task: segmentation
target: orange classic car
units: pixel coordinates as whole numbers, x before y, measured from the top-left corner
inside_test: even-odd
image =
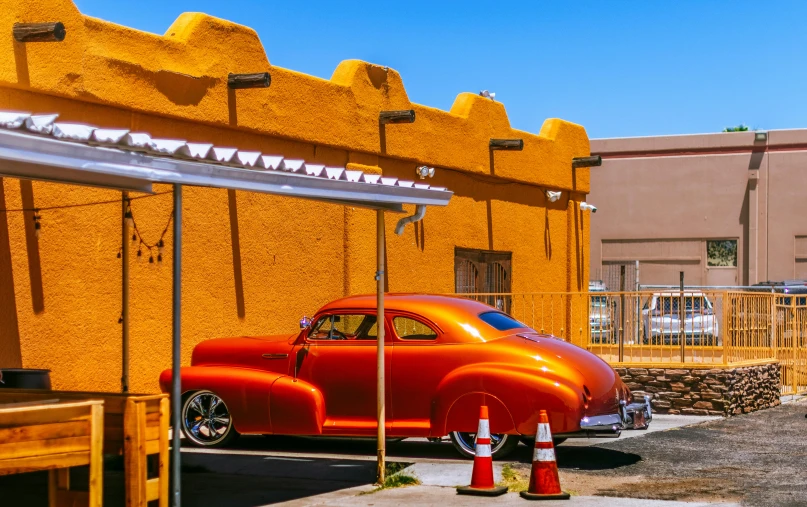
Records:
[[[623,429],[644,429],[652,418],[649,402],[631,403],[631,393],[615,371],[599,357],[560,339],[539,333],[497,309],[469,299],[434,295],[390,294],[385,298],[386,433],[389,438],[424,437],[435,439],[448,435],[459,453],[472,457],[480,404],[489,406],[493,456],[501,458],[516,447],[519,441],[534,438],[540,410],[548,410],[552,432],[558,440],[579,436],[618,436]],[[205,341],[195,347],[190,366],[181,368],[183,433],[195,445],[211,447],[225,446],[240,434],[263,434],[333,436],[373,436],[376,432],[376,344],[377,336],[376,297],[372,295],[343,298],[322,307],[312,319],[303,318],[300,332],[292,335],[222,338]],[[170,391],[171,371],[166,369],[159,378],[163,392]]]

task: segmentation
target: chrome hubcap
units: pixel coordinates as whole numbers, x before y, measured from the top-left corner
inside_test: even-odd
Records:
[[[204,445],[214,444],[220,441],[230,432],[231,418],[225,403],[217,396],[210,392],[202,392],[194,395],[186,402],[183,415],[183,423],[186,436],[198,443]]]
[[[461,447],[471,454],[475,454],[475,447],[476,433],[458,432],[454,432],[454,436]],[[508,436],[505,434],[491,434],[491,450],[492,454],[495,454],[505,441]]]

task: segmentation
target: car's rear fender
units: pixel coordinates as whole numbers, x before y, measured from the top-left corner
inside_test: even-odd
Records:
[[[241,433],[272,433],[270,418],[270,400],[273,383],[285,375],[272,372],[242,368],[223,366],[191,366],[181,368],[181,386],[183,394],[203,390],[211,390],[223,400],[230,412],[236,430]],[[163,392],[170,392],[172,373],[170,369],[162,372],[160,379],[160,385]]]
[[[479,406],[484,403],[501,404],[501,408],[491,410],[491,431],[495,433],[508,433],[535,434],[540,410],[548,410],[552,432],[577,432],[582,414],[582,391],[560,379],[540,375],[532,369],[520,368],[511,364],[486,363],[460,368],[448,375],[439,385],[432,407],[432,435],[440,436],[452,431],[464,431],[475,432],[478,424]]]

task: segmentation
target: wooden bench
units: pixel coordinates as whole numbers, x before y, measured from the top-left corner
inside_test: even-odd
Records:
[[[158,500],[160,507],[168,507],[168,460],[169,399],[167,394],[151,395],[138,395],[134,394],[6,389],[0,389],[0,403],[23,402],[52,399],[67,400],[94,399],[103,400],[104,419],[103,430],[104,454],[122,455],[124,459],[126,500],[126,506],[146,506],[149,501]],[[148,455],[158,455],[158,468],[157,477],[148,480],[147,471],[147,459]]]
[[[87,505],[91,507],[101,507],[103,499],[103,428],[104,419],[103,400],[94,400],[58,403],[46,398],[41,404],[27,402],[0,406],[0,475],[21,473],[45,470],[49,470],[49,507],[65,505]],[[71,466],[89,465],[89,492],[71,492],[65,483]]]

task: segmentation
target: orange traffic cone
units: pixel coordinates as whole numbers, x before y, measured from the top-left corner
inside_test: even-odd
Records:
[[[552,437],[547,414],[545,410],[541,410],[539,414],[539,421],[536,436],[531,474],[528,490],[520,493],[523,498],[531,500],[548,500],[569,499],[570,495],[561,490]]]
[[[489,420],[488,411],[488,406],[480,406],[480,419],[475,441],[475,452],[471,482],[470,486],[458,487],[457,490],[458,494],[462,494],[486,496],[497,496],[506,493],[508,489],[506,486],[495,486],[494,482]]]

